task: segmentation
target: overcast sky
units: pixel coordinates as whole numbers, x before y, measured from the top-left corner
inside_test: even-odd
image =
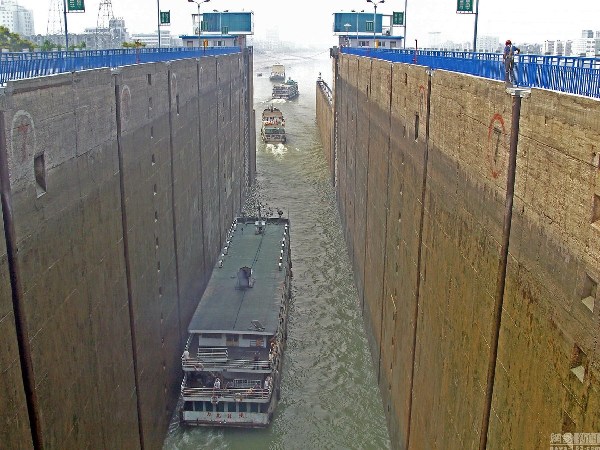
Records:
[[[549,39],[572,39],[580,37],[582,29],[600,30],[600,0],[479,0],[478,36],[497,36],[501,42],[509,37],[514,43],[539,42]],[[326,48],[335,43],[332,34],[333,12],[349,11],[353,9],[373,13],[373,4],[362,0],[211,0],[201,5],[201,11],[223,10],[236,11],[254,11],[255,37],[264,38],[267,28],[278,28],[281,39],[295,41],[322,42]],[[414,40],[419,39],[419,45],[428,45],[430,32],[441,32],[441,40],[453,40],[457,42],[473,42],[474,15],[456,14],[456,0],[407,0],[407,25],[406,34],[408,46],[414,45]],[[129,32],[153,32],[157,28],[157,0],[111,0],[115,17],[124,17]],[[160,0],[160,10],[171,10],[171,31],[173,35],[192,34],[191,14],[197,12],[197,5],[184,0]],[[68,13],[68,27],[70,32],[80,32],[87,27],[96,27],[100,0],[85,0],[86,13]],[[17,0],[20,5],[33,10],[36,33],[46,34],[50,5],[63,0]],[[387,14],[404,10],[405,0],[387,0],[377,8],[378,13]],[[403,28],[396,28],[392,34],[404,35]]]

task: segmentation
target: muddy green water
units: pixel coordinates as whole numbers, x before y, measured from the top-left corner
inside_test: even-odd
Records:
[[[257,177],[261,196],[271,207],[283,209],[290,219],[293,269],[293,295],[289,321],[289,329],[282,376],[282,397],[271,425],[266,429],[249,430],[206,428],[182,428],[176,422],[172,425],[164,445],[164,450],[206,449],[386,449],[390,447],[383,409],[368,349],[357,295],[335,201],[335,195],[322,151],[316,123],[315,102],[316,81],[319,71],[331,87],[331,64],[328,50],[318,53],[277,55],[254,52],[254,104],[259,132],[261,112],[271,101],[272,82],[268,78],[271,65],[279,62],[285,65],[287,75],[299,82],[300,96],[290,101],[276,100],[274,104],[281,109],[286,120],[287,143],[283,145],[266,145],[257,138]]]

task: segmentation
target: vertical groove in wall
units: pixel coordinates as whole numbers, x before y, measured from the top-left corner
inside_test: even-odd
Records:
[[[347,243],[348,241],[347,231],[348,215],[347,199],[348,197],[348,157],[348,115],[349,109],[348,88],[348,80],[346,80],[343,86],[340,83],[340,91],[344,90],[340,94],[340,98],[345,98],[345,116],[344,129],[346,132],[346,136],[344,140],[344,160],[345,164],[344,169],[344,187],[343,194],[344,216],[343,218],[344,222],[344,233]],[[353,258],[353,255],[349,255],[350,258]],[[340,60],[338,55],[338,64]],[[337,84],[334,88],[337,90]],[[340,75],[337,76],[341,79]]]
[[[171,201],[172,205],[171,209],[172,213],[172,220],[174,248],[175,268],[175,277],[177,301],[177,305],[179,344],[179,349],[183,348],[182,336],[181,307],[180,282],[179,271],[178,246],[177,231],[176,197],[175,194],[175,167],[173,138],[174,132],[173,134],[172,89],[172,73],[170,69],[167,71],[168,77],[168,105],[169,111],[168,115],[169,129],[169,147],[171,167],[170,176],[171,174]]]
[[[24,298],[17,255],[18,251],[16,234],[12,212],[12,203],[6,138],[5,131],[5,118],[4,113],[0,113],[0,195],[3,212],[3,220],[7,253],[7,259],[11,286],[12,300],[15,322],[16,335],[18,344],[20,364],[33,445],[35,450],[43,448],[39,409],[32,363],[31,350],[27,322],[23,306]]]
[[[136,398],[138,427],[140,442],[140,448],[144,450],[144,439],[143,426],[141,416],[141,410],[137,355],[136,332],[131,290],[132,292],[131,273],[129,253],[127,216],[125,202],[124,162],[121,138],[122,133],[121,118],[121,98],[120,87],[117,76],[113,76],[115,81],[116,124],[117,132],[117,144],[119,171],[119,176],[120,198],[122,222],[123,246],[127,288],[127,295],[131,337]]]
[[[233,84],[232,77],[230,74],[229,89],[229,122],[232,126],[232,119],[233,115],[232,111],[233,99],[232,100],[233,94],[232,95],[233,90],[232,88]],[[232,153],[230,161],[231,161],[230,171],[228,179],[232,180],[235,169],[234,165],[235,159],[233,156],[236,143],[232,142]],[[228,194],[231,196],[232,200],[233,201],[229,202],[231,206],[229,220],[230,218],[231,223],[235,214],[233,198],[230,191]],[[239,154],[239,143],[240,145],[239,133],[237,141],[238,146],[236,150],[235,149],[235,154]],[[230,188],[233,189],[233,183]],[[238,110],[239,112],[239,105]],[[238,124],[239,127],[239,121]]]
[[[217,180],[216,193],[218,201],[218,216],[219,224],[218,228],[219,244],[219,249],[223,247],[223,233],[224,227],[222,221],[223,217],[221,203],[222,188],[221,183],[221,151],[220,144],[221,140],[217,140],[216,151],[217,149],[217,174],[218,172]],[[219,57],[216,55],[215,74],[217,96],[216,101],[217,106],[216,111],[217,119],[216,136],[220,136],[221,124],[221,107],[220,103],[222,94],[219,79]]]
[[[334,68],[335,66],[335,77],[333,83],[332,90],[335,104],[334,109],[334,120],[336,147],[336,153],[339,159],[339,141],[340,117],[341,112],[340,107],[340,99],[345,98],[344,103],[346,110],[346,121],[344,125],[344,129],[347,129],[347,109],[348,99],[344,97],[341,96],[340,79],[341,79],[340,68],[341,57],[338,53],[335,57]],[[345,192],[347,188],[342,193],[339,187],[340,185],[340,180],[343,176],[345,180],[345,176],[347,172],[347,146],[343,148],[344,154],[344,162],[345,164],[343,168],[336,165],[337,175],[337,185],[335,191],[336,198],[338,206],[338,211],[346,211],[342,209],[342,204],[345,204]],[[345,218],[340,214],[343,227],[345,230]],[[344,171],[343,175],[341,173],[341,169],[345,170]],[[346,186],[345,181],[344,182],[344,186]]]
[[[201,90],[202,72],[200,65],[201,60],[197,57],[196,61],[197,81],[197,96],[198,118],[198,144],[199,166],[199,173],[200,177],[199,184],[200,188],[199,199],[199,206],[201,219],[202,233],[205,231],[204,210],[203,180],[202,146],[201,144],[202,140],[201,125],[202,124],[201,117]],[[207,266],[207,254],[205,240],[206,239],[202,238],[203,262],[204,269]]]
[[[506,193],[502,245],[498,269],[495,296],[494,313],[492,323],[493,329],[490,344],[490,352],[488,366],[485,402],[480,433],[480,450],[487,448],[487,438],[493,393],[498,347],[503,305],[511,227],[516,167],[517,147],[520,121],[521,95],[513,92],[511,125],[510,148],[506,188]]]
[[[417,268],[416,273],[416,287],[414,311],[413,317],[414,325],[412,347],[412,363],[410,383],[410,394],[408,406],[408,422],[405,448],[408,449],[410,444],[411,421],[413,397],[414,382],[416,358],[416,344],[418,332],[418,321],[420,294],[420,280],[423,242],[422,240],[424,224],[425,206],[424,207],[426,193],[428,166],[429,136],[430,130],[430,116],[431,94],[432,79],[433,71],[427,70],[427,88],[426,109],[427,107],[425,126],[426,126],[425,141],[425,149],[423,157],[423,172],[421,190],[421,207],[419,223],[418,240]]]
[[[387,249],[388,233],[389,197],[390,158],[391,146],[392,106],[393,76],[393,65],[390,63],[390,73],[388,113],[388,139],[387,150],[386,179],[386,202],[384,228],[383,265],[383,269],[381,293],[380,321],[379,352],[378,381],[380,380],[381,374],[381,366],[383,338],[383,334],[384,326],[383,326],[385,303],[385,292],[387,268]]]
[[[352,181],[354,185],[353,190],[353,196],[352,200],[353,204],[352,215],[352,230],[356,233],[355,229],[356,219],[356,185],[357,187],[356,178],[356,166],[357,154],[356,152],[357,148],[356,139],[358,135],[358,98],[359,92],[358,79],[355,88],[356,103],[355,104],[355,130],[354,135],[355,139],[353,144],[353,166]],[[355,259],[354,261],[355,255],[354,235],[352,235],[347,237],[347,241],[352,242],[352,254],[350,255],[351,259],[353,274],[356,274]],[[356,69],[357,73],[357,78],[360,71],[360,62],[361,58],[357,58],[357,65]],[[353,276],[356,282],[356,275]],[[348,75],[349,77],[350,70],[348,70]],[[362,303],[361,305],[361,311],[362,309]]]
[[[337,144],[338,116],[338,103],[337,96],[335,93],[335,85],[337,87],[339,70],[338,64],[339,60],[339,54],[335,54],[334,75],[334,87],[332,91],[333,99],[332,111],[333,125],[331,132],[332,133],[331,140],[331,154],[332,162],[331,166],[332,174],[332,186],[337,187],[337,176],[338,172],[337,161]]]
[[[366,165],[365,182],[365,203],[364,207],[365,221],[363,240],[363,252],[362,271],[363,277],[362,281],[361,304],[362,310],[364,315],[365,301],[366,271],[367,251],[368,253],[367,244],[367,232],[369,220],[368,208],[369,190],[369,175],[370,159],[369,159],[371,143],[370,133],[371,129],[371,115],[372,103],[371,99],[372,95],[372,59],[369,58],[369,80],[367,96],[367,101],[369,106],[368,109],[369,116],[367,121],[368,125],[366,133],[368,137],[367,144]],[[370,313],[369,315],[370,320],[374,320]]]
[[[240,210],[243,209],[243,199],[247,188],[246,171],[246,161],[248,150],[248,146],[247,139],[248,135],[247,120],[247,107],[246,109],[247,101],[246,102],[247,94],[247,72],[248,70],[246,52],[243,52],[241,64],[243,69],[242,86],[241,104],[239,106],[239,112],[241,120],[240,124],[242,128],[240,129],[241,137],[240,141],[242,146],[240,154],[242,155],[243,161],[241,169],[243,182],[240,189],[238,202]]]

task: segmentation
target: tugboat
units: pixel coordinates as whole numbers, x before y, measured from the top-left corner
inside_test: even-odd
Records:
[[[280,99],[291,99],[299,95],[298,83],[290,78],[286,82],[282,84],[277,84],[273,86],[272,97]]]
[[[286,143],[285,122],[282,112],[277,108],[276,108],[271,105],[263,111],[262,116],[261,136],[263,141],[267,143]]]
[[[284,81],[286,77],[285,73],[285,69],[284,65],[278,64],[276,64],[272,66],[270,77],[270,80],[275,81]]]
[[[228,231],[225,245],[212,273],[211,277],[188,328],[189,335],[182,357],[183,380],[181,386],[183,405],[180,411],[180,420],[183,424],[199,426],[266,427],[271,422],[280,394],[282,359],[287,336],[287,321],[292,279],[289,220],[282,217],[283,211],[278,210],[279,218],[251,217],[236,218]]]

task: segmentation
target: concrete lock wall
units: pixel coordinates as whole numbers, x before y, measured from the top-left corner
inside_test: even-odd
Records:
[[[324,91],[321,83],[317,81],[316,98],[316,117],[318,117],[317,124],[319,129],[319,133],[322,138],[323,153],[328,164],[330,172],[333,173],[334,168],[333,139],[333,106],[329,97]]]
[[[223,230],[239,209],[246,194],[250,140],[243,134],[252,117],[249,104],[241,99],[251,82],[241,54],[125,67],[114,71],[103,69],[8,83],[1,99],[4,138],[0,141],[3,207],[8,204],[13,215],[3,214],[15,233],[4,233],[2,275],[6,282],[0,296],[0,331],[2,336],[0,409],[3,421],[2,440],[12,448],[29,448],[34,442],[45,448],[160,448],[177,400],[181,378],[180,357],[187,333],[187,326],[222,244]],[[16,274],[9,279],[9,266]]]
[[[8,448],[32,448],[32,442],[20,362],[15,318],[12,301],[10,276],[6,242],[2,239],[0,243],[0,333],[2,339],[0,347],[0,391],[2,398],[0,405],[0,441]],[[4,236],[4,226],[2,222],[0,230]]]
[[[364,312],[365,322],[394,448],[542,448],[549,445],[552,433],[594,432],[600,428],[597,337],[600,333],[599,278],[600,190],[597,101],[538,89],[521,101],[521,110],[514,110],[516,101],[499,82],[410,65],[340,55],[335,83],[337,180],[338,204]],[[506,208],[511,169],[509,156],[513,114],[520,127],[517,138],[513,208]],[[328,116],[318,110],[318,122]]]

